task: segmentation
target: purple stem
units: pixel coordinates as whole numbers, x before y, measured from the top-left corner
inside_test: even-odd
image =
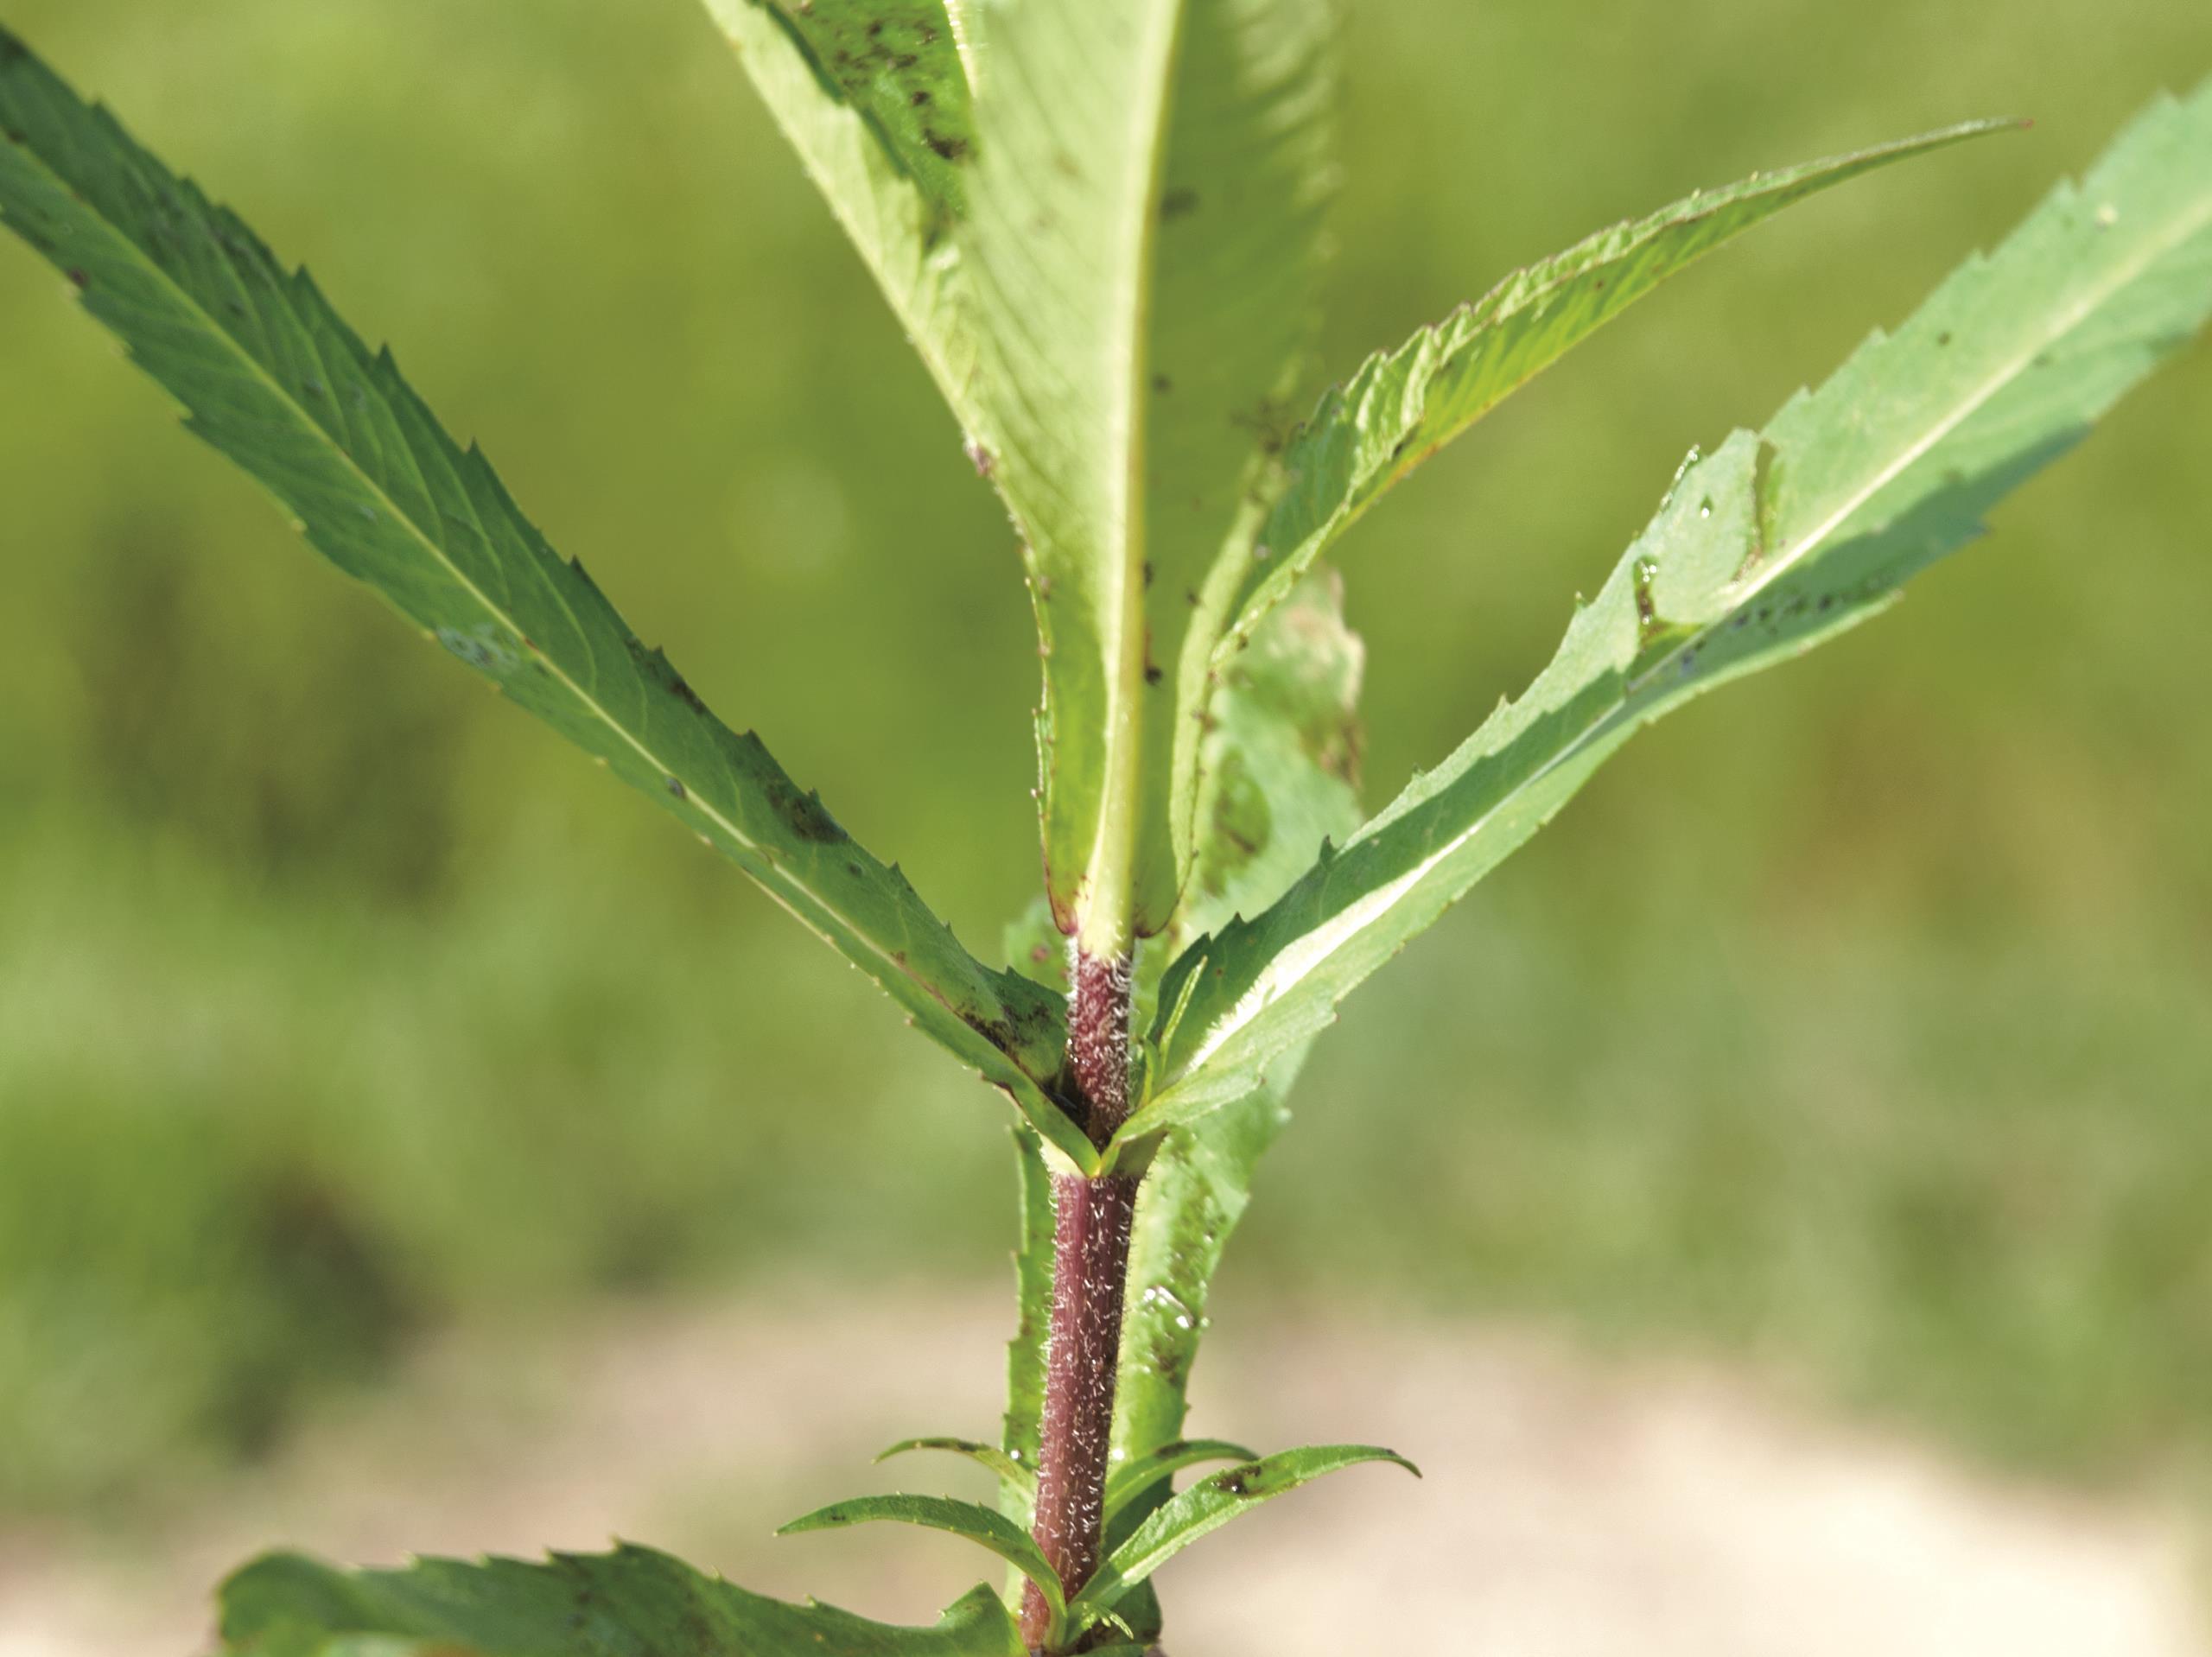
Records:
[[[1052,1303],[1033,1536],[1071,1597],[1097,1569],[1102,1546],[1103,1510],[1137,1179],[1116,1174],[1093,1179],[1072,1175],[1054,1177],[1055,1234]],[[1071,1005],[1068,1065],[1087,1109],[1084,1130],[1102,1148],[1127,1116],[1131,980],[1128,962],[1077,955]],[[1043,1651],[1049,1635],[1049,1614],[1041,1592],[1031,1584],[1024,1597],[1020,1634],[1033,1651]]]

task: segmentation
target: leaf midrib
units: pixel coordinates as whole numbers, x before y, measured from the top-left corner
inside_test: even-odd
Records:
[[[1141,391],[1148,378],[1159,196],[1167,147],[1171,88],[1182,37],[1186,0],[1168,0],[1154,24],[1166,38],[1147,42],[1146,60],[1156,65],[1147,100],[1133,104],[1126,132],[1131,148],[1145,154],[1141,185],[1124,201],[1127,261],[1117,274],[1112,359],[1124,365],[1110,431],[1122,461],[1116,506],[1119,557],[1115,568],[1109,719],[1098,824],[1091,851],[1079,941],[1088,954],[1107,959],[1126,954],[1131,943],[1142,778],[1143,699],[1147,688],[1145,401]]]

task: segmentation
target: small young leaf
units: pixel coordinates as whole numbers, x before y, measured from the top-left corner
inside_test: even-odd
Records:
[[[1079,1629],[1112,1609],[1124,1595],[1186,1546],[1261,1503],[1331,1472],[1364,1463],[1389,1462],[1420,1477],[1418,1467],[1395,1452],[1374,1446],[1313,1446],[1287,1451],[1211,1476],[1172,1498],[1116,1549],[1068,1606],[1069,1623]]]
[[[1036,1476],[997,1446],[954,1437],[928,1437],[906,1439],[892,1445],[874,1457],[879,1464],[899,1455],[920,1451],[935,1451],[962,1456],[988,1469],[1005,1482],[1033,1493]]]
[[[106,112],[86,106],[8,30],[0,33],[0,219],[68,276],[80,302],[185,409],[190,429],[256,478],[296,517],[308,541],[343,572],[365,583],[513,701],[587,750],[742,867],[789,911],[880,983],[920,1028],[1014,1098],[1030,1121],[1080,1165],[1093,1158],[1089,1143],[1050,1095],[1065,1040],[1060,1000],[1015,974],[992,972],[971,958],[901,876],[859,847],[813,795],[798,787],[755,737],[724,727],[659,652],[644,647],[579,565],[560,560],[516,506],[480,451],[457,447],[399,374],[389,353],[371,354],[303,273],[289,274],[245,226],[140,149]]]
[[[976,1543],[1011,1564],[1042,1590],[1057,1622],[1065,1613],[1065,1598],[1058,1575],[1028,1533],[999,1513],[977,1504],[929,1495],[895,1494],[853,1499],[826,1507],[780,1527],[778,1535],[791,1535],[880,1521],[904,1523],[945,1531]]]
[[[2183,104],[2164,98],[2126,132],[2081,185],[2063,185],[1993,255],[1967,261],[1896,335],[1874,337],[1819,391],[1793,398],[1760,435],[1738,432],[1710,457],[1687,466],[1657,517],[1572,625],[1556,657],[1519,702],[1502,709],[1437,771],[1420,779],[1262,916],[1224,927],[1184,954],[1162,987],[1161,1082],[1152,1101],[1122,1128],[1131,1142],[1243,1096],[1272,1059],[1325,1025],[1340,999],[1538,829],[1633,733],[1714,685],[1800,653],[1885,607],[1909,577],[1974,537],[1996,502],[2060,454],[2212,315],[2212,81]]]
[[[1482,298],[1415,333],[1403,346],[1370,357],[1343,386],[1330,392],[1295,437],[1283,461],[1294,482],[1275,505],[1260,540],[1272,553],[1265,562],[1248,558],[1238,579],[1235,618],[1216,653],[1217,665],[1240,649],[1263,615],[1287,597],[1310,564],[1389,487],[1582,340],[1703,256],[1793,204],[1881,167],[2004,129],[2005,123],[1976,122],[1843,156],[1754,175],[1727,187],[1698,192],[1642,219],[1624,222],[1508,276]]]
[[[1047,1379],[1046,1351],[1050,1331],[1055,1223],[1051,1178],[1038,1136],[1026,1127],[1015,1128],[1021,1231],[1014,1258],[1019,1322],[1007,1348],[1007,1402],[1002,1427],[1001,1450],[1019,1467],[1034,1470],[1039,1459],[1043,1406]],[[1033,1483],[1025,1486],[1001,1482],[1001,1510],[1026,1530],[1033,1521],[1034,1502]]]
[[[241,1657],[360,1657],[363,1653],[474,1657],[1027,1657],[1011,1616],[997,1596],[982,1585],[952,1606],[933,1629],[885,1626],[822,1604],[792,1605],[754,1596],[650,1549],[625,1546],[605,1556],[557,1555],[540,1564],[497,1559],[474,1563],[425,1559],[401,1570],[348,1571],[293,1553],[264,1556],[237,1571],[220,1590],[223,1651]]]
[[[1109,1523],[1132,1501],[1191,1467],[1219,1461],[1249,1463],[1260,1460],[1257,1452],[1226,1440],[1173,1440],[1147,1455],[1116,1468],[1108,1480],[1104,1498],[1104,1514]]]

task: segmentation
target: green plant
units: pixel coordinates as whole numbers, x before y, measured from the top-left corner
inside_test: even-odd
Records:
[[[1968,263],[1897,335],[1870,340],[1826,386],[1685,465],[1665,501],[1529,689],[1378,815],[1363,820],[1353,790],[1359,656],[1323,555],[1391,484],[1595,328],[1712,247],[1820,188],[1993,128],[1977,124],[1699,194],[1535,265],[1358,371],[1297,417],[1331,166],[1331,8],[1321,0],[1135,0],[1116,9],[1037,0],[709,0],[755,82],[880,281],[1022,539],[1046,665],[1038,733],[1046,892],[1009,941],[1016,971],[982,965],[750,736],[733,733],[522,517],[481,455],[453,443],[397,374],[235,219],[168,173],[0,29],[0,212],[184,407],[194,429],[269,487],[322,553],[734,860],[1016,1106],[1024,1227],[1001,1441],[912,1440],[980,1460],[1001,1477],[1001,1510],[920,1495],[866,1498],[822,1509],[798,1529],[892,1519],[957,1531],[1014,1566],[1020,1608],[982,1588],[922,1632],[758,1599],[653,1553],[353,1574],[281,1555],[246,1567],[226,1590],[227,1642],[268,1653],[350,1648],[367,1640],[512,1654],[614,1648],[990,1653],[1143,1646],[1161,1629],[1150,1574],[1178,1550],[1260,1501],[1384,1451],[1351,1445],[1270,1455],[1179,1438],[1210,1283],[1306,1046],[1346,993],[1535,831],[1633,731],[1712,685],[1796,653],[1880,610],[1913,573],[1971,538],[1988,505],[2060,451],[2212,313],[2212,87],[2148,112],[2081,187],[2061,188],[1996,255]]]

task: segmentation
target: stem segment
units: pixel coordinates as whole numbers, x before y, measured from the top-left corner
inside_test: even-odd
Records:
[[[1071,1597],[1096,1571],[1102,1550],[1103,1511],[1137,1182],[1135,1178],[1062,1176],[1054,1178],[1055,1230],[1052,1305],[1040,1443],[1034,1538]],[[1068,1063],[1087,1108],[1086,1133],[1102,1148],[1128,1114],[1128,1036],[1132,980],[1128,958],[1098,960],[1077,951],[1071,1007]],[[1033,1652],[1046,1648],[1050,1613],[1033,1584],[1025,1593],[1020,1634]]]

